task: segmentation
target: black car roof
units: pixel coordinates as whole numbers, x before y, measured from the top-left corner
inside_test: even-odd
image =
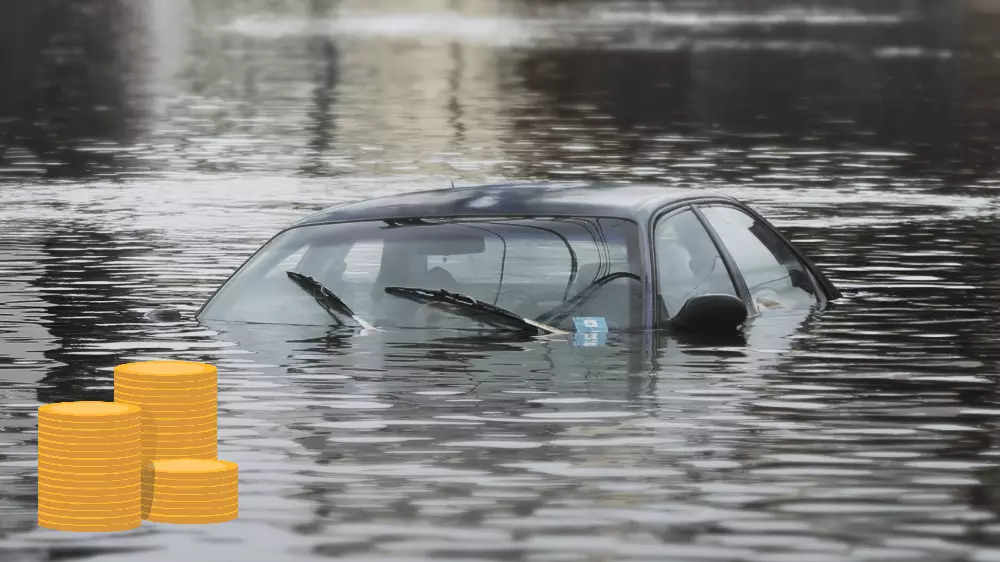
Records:
[[[607,217],[640,220],[652,210],[667,204],[685,199],[710,196],[732,199],[713,192],[692,187],[678,187],[644,184],[565,184],[543,183],[507,183],[429,190],[397,194],[338,205],[319,212],[300,221],[296,226],[331,222],[434,217],[543,216],[560,216]]]

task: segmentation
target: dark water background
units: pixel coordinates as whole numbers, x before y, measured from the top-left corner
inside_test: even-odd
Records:
[[[1000,229],[995,220],[1000,112],[1000,4],[983,1],[459,1],[11,0],[0,12],[0,560],[192,561],[361,560],[713,560],[789,561],[1000,560],[1000,395],[997,390]],[[525,341],[372,336],[349,339],[301,330],[228,327],[146,320],[144,313],[165,306],[193,312],[226,276],[277,229],[314,210],[348,199],[419,189],[513,179],[648,181],[704,185],[751,201],[813,256],[847,294],[840,307],[808,317],[774,317],[752,327],[745,340],[711,347],[642,336],[595,349]],[[43,402],[110,398],[113,365],[154,358],[202,359],[220,367],[220,457],[241,463],[241,514],[232,524],[193,527],[146,524],[135,532],[100,535],[61,533],[36,528],[34,411]]]

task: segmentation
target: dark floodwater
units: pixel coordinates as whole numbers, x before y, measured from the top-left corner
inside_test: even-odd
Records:
[[[197,2],[193,0],[93,1],[15,0],[0,9],[0,559],[125,561],[428,560],[735,560],[772,561],[1000,560],[1000,393],[997,389],[1000,229],[995,220],[1000,113],[1000,8],[987,0],[753,2],[570,2],[403,0]],[[699,184],[750,200],[789,232],[847,293],[841,306],[809,317],[773,317],[752,327],[745,340],[712,347],[643,336],[592,349],[525,341],[371,336],[349,339],[314,332],[151,321],[143,314],[163,306],[193,311],[226,276],[277,229],[312,211],[346,199],[447,185],[530,178]],[[34,411],[42,402],[112,398],[111,369],[118,363],[157,358],[205,360],[220,366],[220,457],[241,463],[241,516],[236,522],[203,528],[146,524],[138,531],[93,537],[36,529]]]

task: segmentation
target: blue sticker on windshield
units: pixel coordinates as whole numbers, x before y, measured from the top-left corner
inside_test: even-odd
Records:
[[[608,332],[608,328],[606,319],[602,317],[574,317],[573,319],[577,332],[593,332],[606,333]]]

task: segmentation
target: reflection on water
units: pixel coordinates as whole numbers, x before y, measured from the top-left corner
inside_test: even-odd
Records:
[[[89,0],[75,3],[20,2],[0,7],[5,84],[0,105],[0,559],[188,560],[305,560],[339,556],[362,560],[877,560],[1000,560],[994,374],[1000,351],[994,314],[1000,299],[994,204],[999,10],[988,1],[910,2],[564,2],[303,0],[227,2]],[[444,185],[526,178],[674,183],[706,186],[750,200],[790,234],[846,292],[845,301],[824,313],[763,318],[734,341],[677,341],[645,333],[590,349],[565,342],[408,332],[350,337],[313,328],[201,324],[146,314],[169,307],[190,314],[256,247],[284,225],[338,201]],[[34,409],[53,400],[111,399],[111,369],[120,362],[168,357],[212,362],[220,367],[220,456],[241,463],[241,516],[230,524],[198,528],[146,524],[136,532],[94,537],[36,529]]]

